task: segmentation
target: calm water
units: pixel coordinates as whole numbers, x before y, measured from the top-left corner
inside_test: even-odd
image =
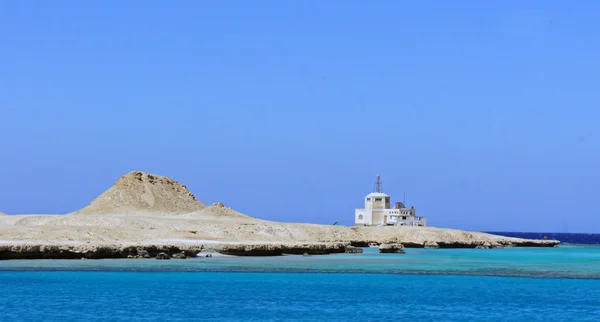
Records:
[[[532,239],[543,239],[545,236],[549,239],[559,240],[563,243],[573,244],[592,245],[596,245],[600,244],[600,234],[592,233],[542,233],[520,232],[490,232],[490,233],[503,236],[512,237]]]
[[[458,249],[425,250],[409,249],[406,255],[379,254],[370,249],[366,253],[308,257],[292,256],[265,258],[206,258],[164,261],[149,260],[9,261],[0,262],[0,319],[4,321],[34,320],[87,321],[113,320],[132,321],[169,320],[250,320],[437,321],[600,321],[600,247],[562,247],[541,249],[525,248],[490,250]]]

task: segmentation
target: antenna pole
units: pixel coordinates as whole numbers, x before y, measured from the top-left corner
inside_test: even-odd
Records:
[[[406,208],[406,188],[404,191],[403,203],[405,206]]]

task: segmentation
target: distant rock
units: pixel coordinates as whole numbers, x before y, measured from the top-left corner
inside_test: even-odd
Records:
[[[8,215],[2,212],[0,212],[0,216],[6,216]]]
[[[331,242],[329,243],[297,243],[283,244],[279,247],[281,247],[284,254],[304,254],[305,252],[311,255],[324,255],[334,253],[344,253],[348,244],[346,243],[341,243]]]
[[[252,244],[248,245],[240,244],[229,244],[220,246],[219,253],[227,255],[244,256],[278,256],[283,254],[283,250],[281,245],[271,244]]]
[[[439,244],[437,242],[431,241],[427,241],[426,243],[425,241],[424,248],[439,248]]]
[[[405,251],[403,245],[399,244],[382,244],[380,245],[379,246],[379,252],[382,253],[392,253],[405,254]]]
[[[143,213],[178,214],[184,214],[204,209],[206,206],[195,197],[185,186],[170,178],[138,171],[133,171],[123,176],[114,183],[114,185],[104,192],[86,207],[77,211],[72,214],[134,214]]]
[[[167,254],[163,252],[159,253],[158,253],[156,257],[157,260],[168,260],[172,258]]]
[[[185,253],[177,253],[172,256],[173,259],[186,259],[187,257]]]
[[[491,244],[489,242],[485,242],[482,244],[477,245],[476,244],[475,249],[487,249],[491,248]]]
[[[141,258],[151,258],[151,257],[148,251],[146,250],[138,250],[137,252],[137,256]]]
[[[359,247],[350,246],[346,246],[345,253],[363,253],[363,249]]]

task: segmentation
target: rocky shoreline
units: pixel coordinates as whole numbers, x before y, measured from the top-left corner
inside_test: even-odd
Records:
[[[0,260],[27,259],[74,259],[137,258],[153,258],[162,253],[166,254],[172,257],[178,254],[183,254],[189,258],[194,258],[207,249],[223,255],[242,256],[270,256],[293,255],[323,255],[339,253],[362,253],[361,247],[368,246],[363,242],[338,242],[336,243],[264,243],[242,244],[194,244],[190,245],[160,244],[118,245],[87,245],[22,243],[14,244],[8,243],[0,244]],[[531,241],[523,241],[491,243],[461,243],[429,242],[425,244],[408,243],[394,244],[404,248],[471,248],[475,249],[488,248],[521,247],[553,247],[559,244],[559,241],[545,240],[533,240]],[[381,245],[384,250],[390,244],[382,243],[376,243]]]
[[[128,258],[156,258],[161,252],[172,257],[182,253],[188,258],[194,258],[208,248],[204,245],[100,245],[94,246],[86,245],[82,246],[66,245],[26,244],[0,244],[0,260],[27,259],[105,259]],[[301,255],[305,254],[314,255],[325,255],[335,253],[344,253],[353,247],[345,243],[299,244],[277,244],[266,243],[262,244],[221,244],[209,244],[210,250],[222,255],[243,256],[264,256]]]
[[[323,255],[335,253],[360,253],[364,246],[386,244],[402,245],[391,251],[398,253],[400,248],[486,248],[521,247],[553,247],[561,242],[554,240],[532,240],[499,236],[483,233],[431,227],[401,226],[367,227],[266,221],[242,214],[218,202],[208,206],[200,201],[186,186],[170,178],[138,171],[133,171],[119,178],[112,186],[91,202],[88,206],[66,215],[0,215],[0,259],[82,259],[155,257],[162,253],[161,257],[195,257],[202,251],[209,248],[224,256],[278,256],[286,254],[299,255]]]

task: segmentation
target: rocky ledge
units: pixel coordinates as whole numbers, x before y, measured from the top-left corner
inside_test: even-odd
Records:
[[[404,248],[402,244],[382,244],[380,245],[379,246],[379,252],[382,253],[390,253],[405,254],[405,252]]]
[[[205,245],[194,245],[58,245],[36,244],[0,244],[0,260],[19,259],[91,259],[114,258],[157,258],[161,259],[195,257],[203,252]],[[224,255],[247,256],[278,256],[286,254],[301,254],[320,255],[335,253],[345,253],[349,249],[354,249],[347,243],[314,243],[298,244],[294,243],[286,244],[264,243],[266,244],[210,244],[211,251]],[[203,257],[212,257],[212,255]]]

